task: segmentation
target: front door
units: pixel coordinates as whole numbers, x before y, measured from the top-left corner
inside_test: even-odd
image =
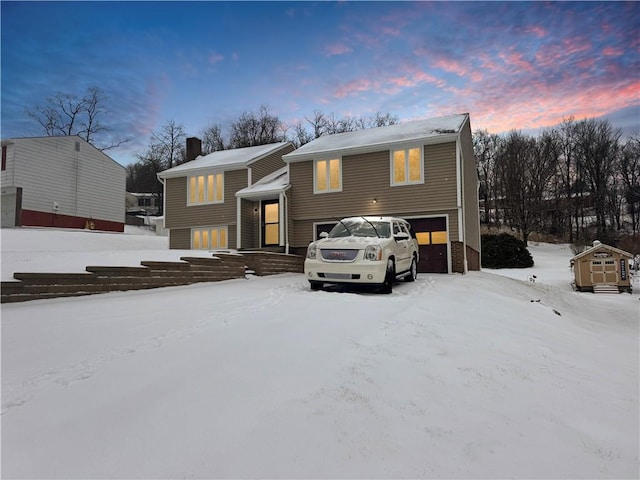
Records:
[[[279,246],[280,242],[279,235],[280,228],[279,227],[279,201],[277,200],[262,201],[262,247],[273,246]]]
[[[434,217],[432,218],[408,219],[416,235],[419,246],[419,253],[418,272],[423,273],[448,273],[448,233],[446,227],[446,217]]]

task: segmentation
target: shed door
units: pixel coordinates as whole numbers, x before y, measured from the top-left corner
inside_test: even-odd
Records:
[[[418,272],[423,273],[448,273],[448,233],[446,227],[446,217],[436,217],[430,218],[412,219],[408,220],[414,230],[419,246],[419,255]]]
[[[618,263],[613,259],[608,260],[591,260],[591,280],[593,285],[618,285]]]

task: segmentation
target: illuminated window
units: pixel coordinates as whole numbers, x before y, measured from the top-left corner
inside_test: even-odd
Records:
[[[416,237],[419,245],[445,244],[447,244],[448,240],[448,236],[446,231],[435,231],[433,232],[417,232]]]
[[[401,185],[423,183],[424,179],[424,171],[422,157],[422,148],[411,148],[395,150],[391,152],[391,185]]]
[[[227,242],[228,234],[226,225],[225,227],[205,227],[192,229],[192,249],[203,249],[207,250],[212,249],[223,249],[228,248]]]
[[[194,176],[189,177],[188,182],[188,205],[194,205],[216,203],[220,203],[224,201],[224,173],[211,174]]]
[[[279,205],[277,201],[276,202],[264,204],[264,235],[263,242],[265,246],[270,245],[279,245]]]
[[[315,179],[314,184],[314,193],[322,193],[340,191],[342,190],[341,179],[341,159],[331,159],[329,160],[316,160],[314,163],[314,175]]]

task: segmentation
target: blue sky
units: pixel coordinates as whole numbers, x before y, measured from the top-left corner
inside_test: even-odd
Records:
[[[369,116],[377,112],[390,113],[405,121],[469,111],[473,129],[483,128],[498,134],[513,129],[531,131],[555,124],[572,115],[578,118],[605,117],[627,134],[640,133],[640,2],[110,2],[1,2],[1,125],[3,138],[42,135],[41,127],[24,112],[58,92],[83,94],[88,86],[98,86],[107,96],[108,117],[104,118],[115,136],[133,138],[123,147],[108,154],[125,165],[145,149],[151,132],[170,120],[183,124],[188,135],[196,136],[209,124],[229,125],[244,112],[257,112],[262,104],[289,126],[312,115],[314,109],[338,116]]]

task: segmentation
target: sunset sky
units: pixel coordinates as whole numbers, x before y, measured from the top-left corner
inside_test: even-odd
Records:
[[[404,121],[469,112],[473,131],[482,128],[498,134],[513,129],[528,131],[554,125],[566,118],[605,117],[627,134],[640,134],[640,2],[150,2],[1,2],[1,116],[2,138],[42,135],[41,127],[26,115],[25,109],[41,104],[57,92],[83,94],[88,86],[98,86],[107,96],[108,117],[102,118],[116,136],[133,138],[125,147],[108,153],[124,165],[145,149],[151,132],[170,120],[183,124],[188,135],[198,136],[208,124],[228,125],[245,112],[257,112],[262,104],[289,126],[312,115],[314,110],[339,116],[367,117],[378,112],[389,113]]]

